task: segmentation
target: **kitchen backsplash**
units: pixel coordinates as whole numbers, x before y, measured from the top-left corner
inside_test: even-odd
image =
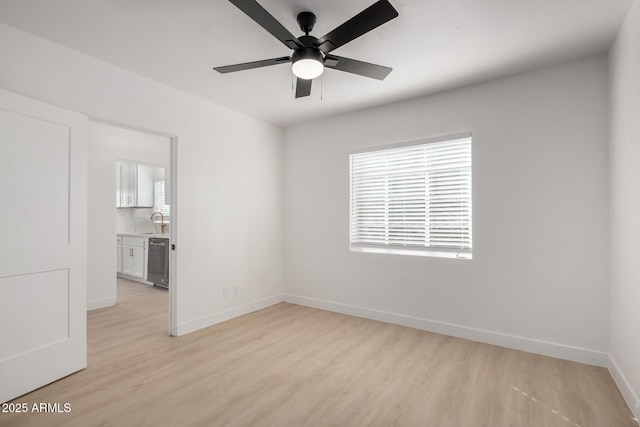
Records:
[[[118,208],[116,211],[116,220],[117,232],[157,233],[160,233],[160,226],[153,223],[150,218],[153,212],[153,208]],[[164,231],[168,231],[168,227]]]

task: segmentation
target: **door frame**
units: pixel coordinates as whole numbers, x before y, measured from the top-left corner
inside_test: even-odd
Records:
[[[177,285],[178,281],[177,250],[171,248],[177,248],[178,212],[178,190],[177,192],[178,175],[177,171],[178,167],[177,154],[178,156],[178,136],[160,131],[131,125],[124,123],[92,116],[88,116],[89,123],[93,122],[109,126],[157,136],[165,137],[169,139],[170,145],[169,172],[171,200],[171,215],[170,242],[171,246],[169,254],[169,303],[168,332],[170,336],[178,336],[178,324],[177,317],[178,295]]]

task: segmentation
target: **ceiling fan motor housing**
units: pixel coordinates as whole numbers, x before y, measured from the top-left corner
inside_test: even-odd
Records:
[[[309,48],[319,49],[314,44],[317,40],[317,38],[309,35],[302,35],[304,36],[300,36],[297,40],[305,46]]]

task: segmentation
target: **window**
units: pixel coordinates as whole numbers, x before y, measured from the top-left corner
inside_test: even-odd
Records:
[[[161,212],[165,218],[165,222],[167,222],[170,215],[170,206],[165,203],[165,180],[159,181],[154,181],[154,211]]]
[[[472,241],[471,152],[471,135],[467,134],[417,141],[350,155],[350,243],[352,251],[375,252],[467,258],[471,258]]]

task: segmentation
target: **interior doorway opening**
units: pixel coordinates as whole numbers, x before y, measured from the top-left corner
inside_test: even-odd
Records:
[[[139,285],[141,290],[166,293],[168,334],[174,335],[177,329],[175,317],[177,277],[174,251],[177,232],[175,169],[176,138],[169,135],[91,119],[89,123],[88,237],[89,254],[87,292],[89,310],[113,306],[119,302],[118,282],[126,281],[128,287]],[[151,298],[150,302],[157,303],[158,298]]]

